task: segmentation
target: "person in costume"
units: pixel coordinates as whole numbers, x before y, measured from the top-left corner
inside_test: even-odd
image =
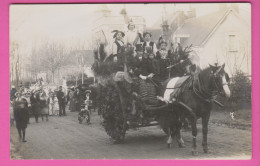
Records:
[[[150,41],[152,36],[153,35],[149,32],[144,32],[143,36],[144,40],[143,46],[144,48],[144,52],[148,53],[146,52],[149,52],[146,50],[151,49],[153,54],[156,54],[157,50],[157,46],[156,45],[154,42]]]
[[[168,45],[166,41],[162,38],[160,40],[160,43],[158,43],[158,47],[159,49],[156,53],[156,59],[160,59],[162,55],[161,54],[165,52],[166,50],[167,52],[167,57],[170,52],[168,51],[167,50],[167,45]]]
[[[117,61],[122,60],[122,56],[121,58],[120,53],[121,53],[125,50],[123,50],[124,48],[124,44],[123,39],[125,35],[122,31],[117,30],[115,30],[111,32],[115,32],[114,36],[113,34],[113,38],[115,38],[115,40],[112,46],[112,50],[113,60],[115,62],[119,62]]]
[[[124,41],[126,44],[127,45],[133,46],[135,45],[137,41],[135,43],[136,38],[138,37],[138,33],[136,32],[135,25],[134,25],[132,20],[130,20],[128,26],[127,25],[128,31],[127,29],[126,34],[124,40]]]
[[[159,80],[162,82],[169,78],[169,69],[166,68],[170,66],[170,60],[168,56],[167,46],[167,42],[166,41],[162,39],[161,42],[160,44],[159,42],[160,49],[156,54],[156,59],[158,59],[159,67]]]

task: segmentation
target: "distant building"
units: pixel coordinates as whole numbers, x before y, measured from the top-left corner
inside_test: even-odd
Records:
[[[200,56],[200,66],[205,67],[209,65],[217,62],[226,63],[226,69],[229,74],[235,74],[236,70],[241,70],[251,76],[251,33],[250,26],[239,14],[238,8],[235,4],[228,7],[222,4],[219,11],[206,15],[200,17],[196,17],[184,20],[180,27],[179,25],[172,35],[172,40],[181,43],[183,47],[187,46],[192,45],[193,50]]]
[[[126,10],[122,9],[121,13],[115,16],[111,15],[111,11],[107,6],[106,4],[97,5],[100,7],[95,11],[95,17],[93,23],[92,32],[94,44],[96,42],[103,42],[112,43],[113,38],[113,34],[111,32],[114,30],[118,30],[125,31],[129,20],[131,19],[135,25],[136,29],[138,29],[142,33],[145,28],[145,21],[143,17],[139,16],[128,16]]]
[[[183,24],[185,20],[193,18],[197,17],[196,16],[196,10],[190,6],[188,11],[186,12],[183,11],[178,9],[175,7],[173,8],[171,13],[170,14],[166,13],[166,12],[165,5],[163,10],[162,17],[162,18],[157,20],[153,26],[145,29],[153,34],[152,38],[152,42],[153,41],[157,42],[160,37],[163,37],[168,43],[172,43],[176,41],[173,41],[173,33]]]
[[[192,45],[192,49],[200,56],[200,66],[203,68],[209,65],[218,62],[226,64],[226,69],[229,74],[235,74],[236,70],[241,70],[251,76],[251,31],[250,24],[248,24],[248,20],[245,20],[239,12],[239,8],[237,4],[232,4],[228,7],[225,3],[219,5],[219,10],[209,14],[198,17],[196,15],[196,10],[190,6],[188,11],[185,12],[180,10],[173,9],[173,12],[169,14],[163,13],[162,18],[155,23],[152,28],[147,28],[153,35],[152,40],[157,41],[161,35],[170,43],[178,42],[184,47]]]

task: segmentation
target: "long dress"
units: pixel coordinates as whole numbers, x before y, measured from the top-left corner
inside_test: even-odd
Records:
[[[48,115],[49,113],[49,109],[47,103],[47,101],[45,97],[41,97],[40,100],[40,114],[43,115]]]
[[[53,115],[54,113],[54,98],[50,96],[49,99],[49,115]]]
[[[69,94],[70,98],[69,110],[73,112],[76,111],[76,104],[75,102],[76,98],[75,100],[74,95],[76,92],[75,91],[71,91]]]
[[[58,115],[59,113],[59,108],[58,99],[55,95],[54,99],[54,103],[53,110],[54,115]]]

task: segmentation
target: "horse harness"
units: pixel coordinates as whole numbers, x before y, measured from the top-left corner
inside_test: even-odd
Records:
[[[190,75],[191,79],[189,78],[179,86],[178,87],[170,88],[165,88],[168,89],[178,89],[183,88],[186,81],[192,81],[192,90],[198,98],[199,98],[208,103],[214,102],[219,105],[222,106],[223,106],[222,104],[216,101],[215,100],[215,99],[218,94],[218,93],[221,89],[222,88],[218,85],[216,80],[219,76],[219,71],[218,71],[213,74],[213,73],[211,74],[214,76],[209,78],[213,78],[214,89],[215,87],[217,90],[212,91],[212,93],[207,92],[200,79],[200,75],[199,73],[191,76]],[[226,84],[222,84],[222,85],[226,85],[229,83],[224,83]]]
[[[205,102],[211,103],[217,95],[211,94],[205,90],[201,82],[200,78],[200,74],[197,74],[193,76],[193,80],[191,81],[193,81],[192,85],[192,89],[196,96],[197,96],[204,101],[207,101]],[[197,88],[196,86],[197,84]]]
[[[220,69],[215,72],[216,73],[211,73],[210,77],[213,82],[214,88],[212,88],[217,90],[212,90],[212,93],[207,92],[204,88],[202,83],[201,82],[200,77],[200,73],[197,74],[193,76],[193,80],[192,87],[194,93],[201,99],[209,103],[214,102],[220,106],[224,106],[222,104],[215,100],[216,96],[218,95],[221,90],[222,87],[219,86],[216,80],[219,79],[220,79],[220,74],[219,76]],[[221,86],[228,85],[228,83],[227,83],[225,83]],[[199,87],[197,88],[196,89],[196,84]]]

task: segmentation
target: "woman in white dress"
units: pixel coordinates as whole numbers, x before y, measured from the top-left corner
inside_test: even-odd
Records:
[[[132,21],[133,20],[130,20],[127,29],[128,27],[128,29],[125,34],[124,43],[127,45],[129,45],[133,47],[134,46],[138,43],[138,41],[140,42],[139,34],[137,32],[135,26]]]
[[[54,95],[54,99],[53,112],[54,115],[59,115],[59,108],[58,99],[56,95]]]
[[[54,95],[52,92],[49,96],[48,100],[49,106],[49,115],[54,115]]]

